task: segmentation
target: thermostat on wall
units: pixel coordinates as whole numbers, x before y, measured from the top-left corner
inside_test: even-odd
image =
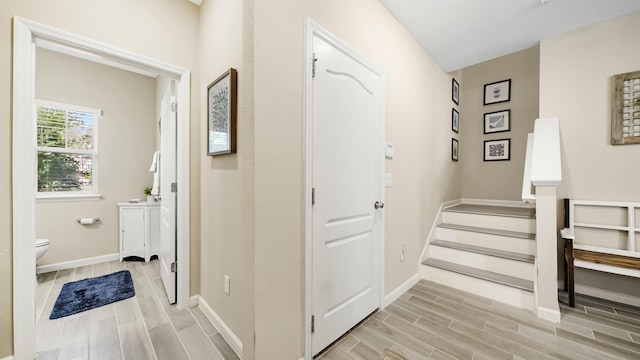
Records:
[[[385,157],[388,158],[393,158],[394,156],[394,145],[390,143],[387,143],[385,147]]]

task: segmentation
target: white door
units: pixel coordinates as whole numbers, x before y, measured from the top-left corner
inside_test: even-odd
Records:
[[[174,94],[175,85],[172,80],[164,93],[161,105],[161,118],[160,122],[161,136],[160,173],[160,257],[159,255],[161,278],[171,305],[176,302],[176,273],[172,268],[172,264],[176,262],[176,193],[174,188],[176,181],[176,128],[177,124],[176,109],[176,100]]]
[[[313,124],[312,185],[313,189],[312,224],[313,228],[312,303],[312,354],[315,355],[381,306],[383,223],[383,207],[384,123],[384,77],[321,38],[314,36],[315,74],[313,81]]]

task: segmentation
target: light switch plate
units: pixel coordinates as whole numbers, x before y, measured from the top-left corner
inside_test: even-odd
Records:
[[[390,143],[387,143],[385,147],[385,157],[388,158],[393,158],[394,156],[394,145]]]
[[[392,187],[392,174],[390,173],[385,173],[385,187]]]

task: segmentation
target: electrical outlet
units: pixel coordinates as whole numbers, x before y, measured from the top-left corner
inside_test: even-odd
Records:
[[[230,295],[230,278],[228,275],[224,275],[224,291],[226,295]]]
[[[400,252],[400,261],[403,262],[405,261],[406,257],[406,247],[405,245],[401,245]]]

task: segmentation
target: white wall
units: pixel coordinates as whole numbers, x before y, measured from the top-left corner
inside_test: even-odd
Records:
[[[558,196],[586,200],[640,201],[640,169],[637,165],[637,160],[640,156],[640,145],[626,145],[612,146],[610,142],[611,130],[611,76],[618,74],[640,70],[640,49],[637,45],[637,35],[640,31],[640,12],[638,12],[541,41],[540,49],[540,117],[558,117],[560,122],[563,180],[558,190]],[[588,285],[612,292],[640,296],[637,284],[637,279],[579,271],[575,274],[577,286]]]
[[[12,222],[11,205],[11,88],[11,62],[12,16],[20,16],[148,56],[192,70],[192,77],[197,77],[198,8],[184,0],[101,1],[97,0],[80,1],[68,0],[49,1],[42,0],[3,0],[0,10],[0,287],[4,290],[0,294],[0,359],[12,353],[12,265],[11,226]],[[191,165],[192,172],[191,195],[191,238],[194,243],[199,242],[199,180],[199,161],[194,160]],[[199,97],[192,97],[192,154],[199,150]],[[200,284],[191,284],[192,293],[197,293]],[[198,86],[192,82],[192,93],[197,93]]]
[[[101,109],[103,114],[98,121],[98,160],[97,164],[99,193],[103,196],[100,200],[38,202],[36,208],[36,237],[49,238],[51,242],[50,249],[37,263],[43,265],[119,253],[119,236],[118,203],[133,198],[146,199],[142,189],[153,184],[153,176],[148,170],[156,147],[155,92],[155,79],[46,50],[38,49],[36,57],[36,97],[40,99]],[[76,219],[82,217],[100,217],[100,222],[90,226],[77,224]]]

